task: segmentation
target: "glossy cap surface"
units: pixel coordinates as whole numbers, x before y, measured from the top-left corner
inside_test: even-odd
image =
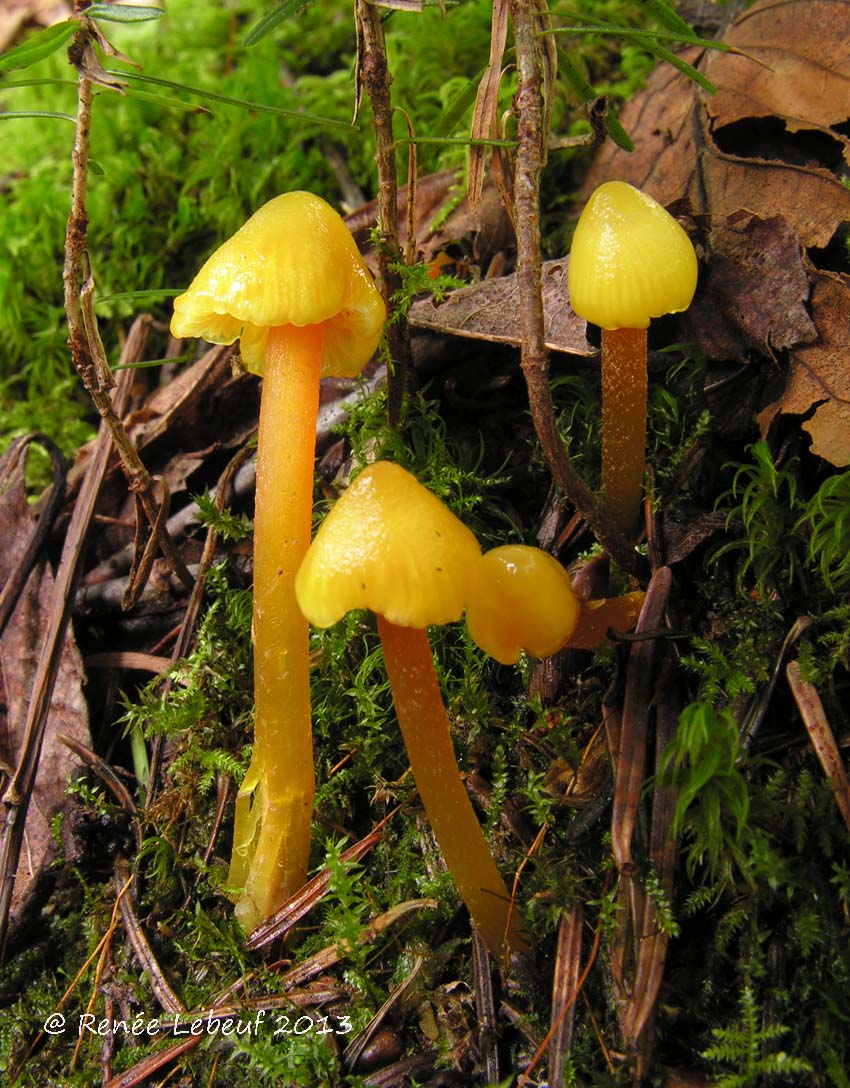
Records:
[[[697,283],[697,262],[693,246],[686,233],[673,217],[652,198],[627,183],[612,181],[599,186],[591,196],[577,224],[569,259],[568,282],[572,309],[582,318],[606,329],[647,327],[652,318],[685,310],[690,305]]]
[[[370,609],[400,626],[419,628],[460,619],[481,554],[475,536],[430,492],[405,470],[389,462],[378,462],[364,469],[337,501],[320,528],[296,576],[296,598],[305,617],[318,628],[332,625],[352,609]]]
[[[280,195],[263,206],[207,260],[186,292],[175,299],[171,330],[174,337],[200,337],[213,343],[228,344],[241,337],[241,355],[248,370],[262,374],[269,327],[324,324],[322,374],[357,376],[378,347],[385,317],[385,305],[341,216],[322,199],[305,191]]]
[[[480,648],[502,664],[514,664],[523,650],[535,659],[550,656],[565,644],[576,627],[579,616],[579,601],[573,591],[568,574],[553,557],[539,549],[523,545],[506,545],[487,552],[482,558],[476,590],[467,603],[466,621],[472,638]]]

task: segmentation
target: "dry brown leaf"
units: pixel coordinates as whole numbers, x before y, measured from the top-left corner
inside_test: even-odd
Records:
[[[837,175],[842,162],[850,164],[850,139],[846,133],[850,112],[850,0],[762,0],[739,17],[722,39],[745,55],[689,50],[682,57],[698,66],[717,88],[717,96],[710,96],[667,65],[655,70],[646,88],[624,109],[621,120],[638,147],[632,156],[609,143],[597,158],[584,186],[585,196],[604,180],[617,177],[639,186],[665,205],[687,195],[693,211],[725,218],[745,208],[766,220],[781,215],[793,226],[805,247],[825,247],[841,222],[850,219],[850,194]]]
[[[232,359],[236,355],[234,346],[214,346],[190,366],[177,372],[173,379],[152,394],[141,409],[127,417],[126,426],[138,449],[150,451],[162,439],[169,448],[183,449],[187,434],[192,435],[192,443],[226,441],[245,430],[245,417],[256,419],[255,411],[258,401],[258,384],[254,378],[241,371],[234,371]]]
[[[165,478],[172,496],[185,489],[187,478],[204,465],[205,458],[218,450],[240,444],[256,425],[259,384],[256,378],[233,369],[232,360],[236,350],[231,346],[215,346],[190,366],[179,370],[168,383],[154,390],[136,410],[126,417],[125,426],[152,472]],[[132,522],[132,504],[117,455],[113,455],[99,502],[99,512],[113,514]],[[73,499],[82,481],[94,446],[93,441],[78,452],[77,462],[69,474],[69,495]],[[98,549],[119,546],[126,542],[126,530],[120,526],[102,526],[97,538]],[[192,449],[185,449],[187,442],[192,444]]]
[[[486,268],[495,256],[515,249],[515,238],[501,198],[492,184],[485,184],[477,207],[473,211],[467,199],[459,197],[460,175],[453,170],[424,176],[417,181],[414,212],[415,239],[413,250],[417,260],[429,262],[439,253],[450,248],[459,249],[479,267]],[[376,201],[372,201],[347,217],[346,221],[371,270],[376,273],[377,267],[374,249],[369,247],[369,231],[375,224],[378,210]],[[403,249],[407,249],[408,185],[398,189],[399,243]]]
[[[429,298],[416,302],[409,312],[408,318],[411,328],[427,329],[464,337],[514,345],[520,344],[519,293],[515,273],[504,277],[488,280],[454,291],[440,304]],[[567,288],[567,259],[544,262],[542,288],[544,307],[546,346],[550,349],[588,357],[596,352],[586,338],[586,322],[575,314],[569,304]]]
[[[817,276],[812,298],[812,306],[818,337],[816,344],[795,351],[791,364],[786,388],[782,397],[764,410],[758,418],[762,433],[766,434],[773,419],[779,414],[803,415],[815,408],[814,414],[802,426],[812,437],[811,451],[839,468],[850,464],[850,312],[850,278],[822,273]]]
[[[813,341],[817,335],[807,307],[810,289],[809,275],[796,232],[782,217],[765,220],[743,211],[721,220],[712,218],[707,240],[711,258],[702,280],[699,293],[683,321],[688,339],[696,340],[707,355],[713,359],[744,360],[751,351],[770,356],[781,350]]]
[[[55,735],[60,731],[90,747],[87,707],[82,691],[84,678],[80,655],[69,633],[62,652],[33,795],[27,813],[23,845],[11,906],[11,924],[13,929],[38,880],[57,853],[49,821],[66,806],[65,792],[68,780],[80,764]],[[0,758],[9,767],[17,764],[37,664],[42,647],[54,583],[49,570],[43,565],[33,572],[0,641]],[[20,473],[0,499],[0,582],[5,582],[24,549],[33,525]]]
[[[471,129],[471,140],[485,140],[496,137],[498,132],[498,120],[497,116],[499,87],[501,83],[503,58],[507,40],[509,5],[506,0],[494,0],[491,24],[491,40],[489,60],[479,85],[474,108]],[[471,207],[476,208],[483,188],[485,167],[488,154],[487,147],[474,143],[470,147],[467,186],[467,198]]]

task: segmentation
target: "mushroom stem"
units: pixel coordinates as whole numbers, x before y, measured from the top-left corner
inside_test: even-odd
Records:
[[[316,429],[323,330],[321,325],[298,327],[288,325],[269,330],[259,422],[254,544],[254,589],[253,622],[255,688],[255,735],[253,756],[237,802],[231,882],[244,888],[236,907],[237,917],[248,931],[274,911],[306,878],[309,858],[314,782],[309,679],[309,631],[295,598],[294,577],[310,543]]]
[[[433,831],[458,890],[488,947],[501,956],[507,947],[515,951],[525,948],[526,943],[519,918],[513,910],[505,884],[496,866],[459,773],[450,733],[450,726],[440,692],[427,633],[421,629],[398,626],[379,614],[377,620],[397,716],[410,761],[414,779]]]
[[[629,539],[633,538],[638,524],[643,485],[646,436],[647,384],[647,328],[602,329],[602,490],[605,509],[619,531]]]

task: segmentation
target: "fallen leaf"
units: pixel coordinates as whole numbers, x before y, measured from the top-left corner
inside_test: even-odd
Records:
[[[711,256],[698,296],[681,322],[689,339],[696,340],[709,358],[742,361],[753,351],[772,357],[780,350],[813,341],[817,334],[807,308],[810,289],[809,275],[796,232],[782,217],[763,219],[742,210],[721,221],[713,218],[708,233],[708,246]]]
[[[664,559],[666,565],[672,565],[683,561],[707,541],[717,534],[724,531],[727,527],[728,515],[727,511],[712,511],[707,513],[693,514],[679,520],[666,519],[665,530],[666,549]]]
[[[816,278],[812,299],[812,306],[818,337],[816,344],[795,351],[790,367],[786,388],[782,397],[764,410],[758,418],[763,437],[778,414],[803,415],[814,409],[814,413],[802,426],[812,437],[811,451],[839,468],[850,464],[850,324],[850,277],[821,273]]]
[[[450,248],[459,249],[480,267],[486,267],[495,255],[515,249],[515,240],[509,220],[498,192],[492,184],[485,185],[476,208],[472,209],[467,199],[460,196],[460,174],[455,170],[420,177],[416,186],[414,217],[415,244],[414,251],[417,259],[429,262],[440,252]],[[374,250],[369,245],[369,232],[375,225],[378,210],[377,201],[373,200],[347,217],[345,221],[361,249],[366,263],[374,273],[377,266]],[[398,191],[399,242],[402,251],[406,248],[408,187],[403,184]]]
[[[80,655],[69,632],[62,651],[35,784],[26,819],[23,845],[11,903],[10,923],[13,930],[34,891],[40,876],[47,871],[58,850],[51,829],[51,819],[68,805],[64,792],[70,777],[80,765],[67,747],[57,740],[56,733],[64,732],[90,748],[87,707],[83,694],[84,674]],[[47,564],[41,564],[31,575],[0,642],[0,761],[10,767],[17,766],[35,673],[44,638],[54,583]],[[33,525],[20,470],[0,499],[0,583],[5,582],[24,550]]]
[[[235,347],[229,346],[214,346],[195,362],[153,393],[139,411],[131,414],[126,421],[127,429],[152,471],[159,460],[175,452],[192,454],[203,445],[226,447],[238,445],[256,425],[260,386],[256,377],[234,367]],[[192,446],[190,452],[184,448],[189,435]]]
[[[521,342],[519,294],[515,273],[504,277],[486,280],[474,285],[454,291],[440,304],[429,298],[414,303],[407,318],[411,327],[493,342],[517,345]],[[542,278],[546,346],[551,349],[583,356],[594,355],[597,349],[587,341],[585,321],[577,316],[569,305],[567,286],[567,259],[544,262]]]
[[[689,49],[681,57],[697,65],[718,90],[712,97],[668,65],[656,69],[644,90],[624,109],[620,119],[635,141],[636,151],[631,156],[609,142],[597,157],[582,190],[585,197],[604,180],[619,178],[640,187],[666,206],[686,195],[693,211],[726,218],[745,208],[765,220],[780,215],[792,225],[805,247],[825,247],[841,223],[850,218],[850,193],[839,177],[841,164],[850,164],[850,139],[845,133],[850,114],[850,1],[838,0],[764,0],[743,13],[723,35],[723,41],[741,54]]]

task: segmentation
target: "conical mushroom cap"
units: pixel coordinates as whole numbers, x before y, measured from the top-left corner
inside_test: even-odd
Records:
[[[646,328],[652,318],[685,310],[689,306],[696,287],[697,263],[693,246],[684,230],[654,199],[625,182],[613,181],[599,186],[591,196],[577,224],[569,259],[568,284],[572,308],[580,317],[605,329],[626,328]]]
[[[333,625],[350,609],[369,609],[400,626],[419,628],[459,620],[481,557],[480,548],[473,534],[429,491],[404,469],[389,462],[378,462],[366,468],[343,493],[322,524],[296,576],[295,593],[304,616],[318,628]]]
[[[261,375],[269,328],[284,325],[324,324],[322,374],[356,376],[370,359],[379,344],[386,309],[344,221],[323,199],[306,192],[292,192],[276,197],[263,206],[207,260],[186,292],[175,299],[171,330],[175,337],[201,337],[213,343],[228,344],[241,337],[241,355],[247,368]]]
[[[523,545],[507,545],[490,550],[482,557],[478,579],[467,603],[466,620],[470,635],[479,647],[502,664],[515,664],[523,650],[535,659],[550,656],[565,644],[575,629],[579,618],[579,601],[572,589],[568,574],[554,558],[540,549]]]

